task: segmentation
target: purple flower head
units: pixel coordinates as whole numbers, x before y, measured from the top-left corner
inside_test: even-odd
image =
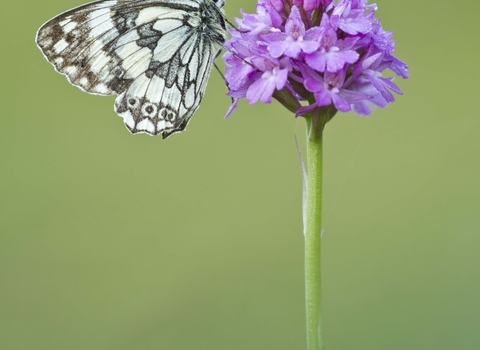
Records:
[[[228,94],[234,101],[226,116],[233,112],[240,98],[245,98],[252,104],[259,102],[270,103],[273,97],[298,116],[311,113],[317,108],[330,107],[342,112],[354,111],[360,115],[369,115],[373,112],[371,106],[384,107],[395,100],[392,92],[403,94],[393,82],[393,77],[384,76],[387,69],[405,79],[409,77],[407,65],[393,55],[395,43],[392,39],[393,33],[384,30],[375,15],[376,4],[368,5],[366,0],[259,0],[256,14],[243,14],[243,19],[236,19],[239,28],[230,30],[232,37],[225,45],[228,51],[224,56],[226,67],[226,79],[230,90]]]

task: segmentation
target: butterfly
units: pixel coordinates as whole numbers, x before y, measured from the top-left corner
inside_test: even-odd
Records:
[[[37,32],[36,42],[46,58],[59,73],[66,75],[70,83],[88,93],[100,95],[118,95],[114,107],[117,114],[123,118],[126,126],[131,133],[146,133],[153,136],[161,134],[163,138],[184,130],[192,116],[198,108],[206,90],[206,85],[216,57],[226,39],[226,21],[223,10],[224,0],[102,0],[90,3],[62,13],[44,24]]]

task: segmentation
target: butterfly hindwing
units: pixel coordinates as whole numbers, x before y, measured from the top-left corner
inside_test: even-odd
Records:
[[[161,134],[164,138],[185,128],[189,120],[200,104],[217,50],[216,44],[224,39],[225,25],[221,12],[211,0],[113,0],[93,2],[66,12],[54,18],[41,27],[37,34],[37,43],[46,57],[55,67],[57,71],[67,76],[71,83],[90,93],[102,95],[118,94],[115,105],[115,111],[124,118],[125,124],[132,133],[144,132],[153,135]]]
[[[145,132],[152,134],[163,132],[163,137],[167,137],[172,133],[183,130],[198,107],[202,99],[215,54],[213,45],[204,44],[202,38],[198,37],[195,44],[187,45],[193,49],[186,52],[182,56],[183,50],[177,52],[168,65],[157,61],[155,55],[150,64],[149,68],[134,81],[124,93],[120,94],[116,100],[115,107],[116,112],[123,117],[127,126],[132,133]]]

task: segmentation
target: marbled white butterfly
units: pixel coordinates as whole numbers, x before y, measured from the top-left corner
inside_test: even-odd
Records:
[[[37,33],[36,42],[46,58],[53,64],[58,72],[65,75],[72,84],[91,94],[106,95],[117,94],[114,110],[123,118],[128,129],[133,133],[161,134],[163,138],[184,130],[202,100],[214,60],[226,38],[226,22],[222,8],[226,0],[101,0],[81,6],[61,14],[44,24]]]

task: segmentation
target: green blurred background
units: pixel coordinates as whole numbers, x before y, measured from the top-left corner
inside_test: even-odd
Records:
[[[212,74],[205,100],[186,131],[163,142],[160,138],[130,135],[113,110],[114,97],[96,97],[82,92],[53,70],[34,45],[35,30],[45,21],[64,10],[83,4],[82,0],[4,1],[1,13],[0,158],[0,350],[119,350],[304,349],[303,246],[301,211],[301,170],[293,136],[296,131],[303,146],[305,126],[277,104],[251,106],[244,102],[227,121],[222,118],[230,102],[219,74]],[[397,81],[406,94],[384,110],[376,110],[370,119],[351,114],[339,115],[327,126],[325,144],[323,277],[324,335],[329,350],[480,349],[480,254],[479,69],[478,1],[449,2],[378,0],[378,15],[386,29],[395,32],[397,56],[410,65],[411,80]],[[225,8],[230,18],[238,15],[240,7],[253,12],[254,1],[229,1]]]

